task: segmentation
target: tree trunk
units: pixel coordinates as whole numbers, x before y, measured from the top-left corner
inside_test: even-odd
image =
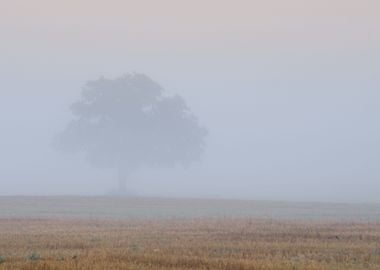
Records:
[[[126,182],[128,177],[128,174],[125,169],[121,168],[120,167],[118,174],[119,172],[118,179],[118,192],[121,194],[125,194],[127,190],[126,186]]]

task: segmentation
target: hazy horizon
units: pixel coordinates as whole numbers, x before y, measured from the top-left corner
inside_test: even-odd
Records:
[[[0,195],[105,195],[116,187],[115,171],[98,169],[91,166],[79,155],[65,155],[52,148],[53,137],[63,130],[72,117],[69,110],[70,104],[78,100],[85,82],[103,77],[112,79],[134,71],[145,74],[161,85],[169,96],[177,94],[183,97],[201,124],[207,128],[206,148],[201,160],[184,169],[178,166],[170,169],[147,169],[136,171],[127,186],[134,194],[145,196],[224,198],[306,201],[359,202],[379,202],[380,178],[380,127],[376,124],[380,115],[380,15],[380,2],[372,0],[356,1],[327,0],[306,2],[299,0],[243,1],[124,1],[53,1],[41,0],[31,1],[13,0],[0,3]]]

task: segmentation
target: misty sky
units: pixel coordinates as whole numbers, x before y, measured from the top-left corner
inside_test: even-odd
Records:
[[[130,180],[129,187],[140,195],[242,198],[259,199],[379,202],[380,180],[380,2],[376,0],[286,0],[252,1],[195,0],[189,1],[167,0],[154,1],[38,0],[0,0],[0,195],[29,194],[105,194],[116,186],[115,172],[91,168],[80,156],[63,155],[50,147],[54,135],[62,130],[71,118],[69,105],[78,99],[84,82],[103,76],[114,78],[131,71],[145,73],[164,87],[168,94],[179,94],[185,99],[202,124],[208,128],[207,148],[202,161],[186,169],[179,168],[157,170],[149,169],[135,173]]]

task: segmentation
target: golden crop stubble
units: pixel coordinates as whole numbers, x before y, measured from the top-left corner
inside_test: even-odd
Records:
[[[0,223],[0,253],[1,259],[0,270],[11,269],[35,270],[40,269],[188,269],[264,269],[380,269],[380,223],[371,223],[284,221],[237,219],[189,219],[116,221],[106,220],[62,220],[2,219]]]

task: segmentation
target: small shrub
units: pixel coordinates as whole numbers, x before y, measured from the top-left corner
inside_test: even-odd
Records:
[[[35,253],[32,254],[27,258],[32,261],[37,261],[41,259],[40,255],[39,255]]]
[[[65,261],[65,257],[61,255],[62,256],[58,256],[57,260],[60,261]]]
[[[6,260],[5,257],[4,257],[0,255],[0,264],[5,263]]]
[[[135,243],[133,243],[130,247],[132,251],[136,252],[139,251],[139,246]]]

